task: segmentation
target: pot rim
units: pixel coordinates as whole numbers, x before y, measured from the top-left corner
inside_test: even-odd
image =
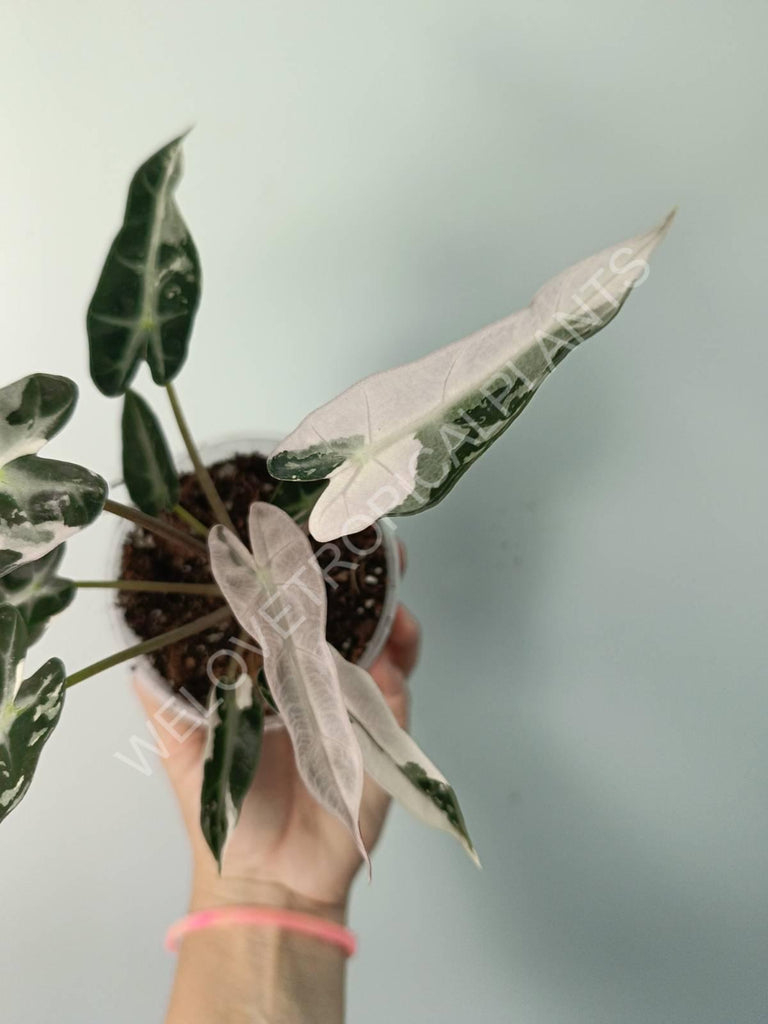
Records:
[[[400,578],[399,555],[395,533],[396,529],[390,518],[378,519],[387,566],[387,586],[380,616],[372,637],[357,664],[366,669],[370,668],[382,650],[389,635],[397,607]],[[174,707],[173,721],[185,720],[196,725],[207,724],[207,717],[194,704],[171,689],[167,681],[157,670],[145,654],[135,659],[136,679],[151,695],[160,700],[162,708]],[[200,445],[200,454],[206,466],[241,452],[268,455],[283,437],[232,434]],[[117,524],[110,550],[108,570],[110,579],[119,579],[122,551],[127,535],[135,528],[132,523],[122,520]],[[109,602],[110,620],[121,644],[133,644],[139,639],[126,622],[115,599]],[[188,452],[175,454],[174,460],[179,473],[191,472],[193,468]],[[265,728],[270,729],[284,726],[279,715],[267,717]],[[111,491],[128,498],[124,482],[120,481]]]

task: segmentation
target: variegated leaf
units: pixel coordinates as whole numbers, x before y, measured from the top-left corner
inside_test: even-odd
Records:
[[[133,378],[141,360],[146,359],[156,383],[165,385],[176,376],[184,362],[200,292],[200,268],[196,247],[175,202],[174,193],[182,172],[182,136],[161,149],[139,168],[130,185],[123,224],[112,245],[87,314],[91,376],[102,393],[111,396],[123,394]]]
[[[122,431],[122,451],[124,480],[133,501],[139,509],[154,517],[161,511],[172,509],[179,499],[179,477],[161,426],[152,410],[142,397],[129,389],[125,394],[121,425]]]
[[[314,507],[309,520],[310,532],[318,541],[328,541],[361,529],[385,514],[402,515],[418,512],[439,502],[469,467],[518,416],[550,373],[575,346],[607,325],[619,311],[634,287],[648,274],[648,258],[669,227],[672,215],[652,231],[611,247],[561,273],[542,287],[527,308],[417,361],[362,380],[308,416],[272,453],[268,467],[274,477],[289,480],[329,479],[329,485]]]
[[[366,772],[387,792],[423,823],[447,832],[457,839],[473,861],[481,866],[469,835],[456,794],[440,771],[422,751],[410,735],[400,727],[376,683],[364,669],[347,661],[335,649],[330,648],[336,663],[343,696],[361,747]]]
[[[213,575],[239,623],[261,645],[267,682],[293,743],[298,770],[307,787],[316,799],[348,827],[367,860],[359,828],[359,812],[363,783],[362,757],[342,699],[336,667],[325,639],[326,595],[321,572],[306,536],[284,511],[272,505],[256,502],[251,507],[249,517],[250,552],[229,530],[219,525],[210,530],[209,545]]]
[[[243,802],[255,775],[260,758],[264,719],[264,713],[259,691],[248,677],[244,675],[234,685],[223,688],[213,687],[208,719],[209,730],[204,760],[201,800],[201,828],[207,843],[220,868],[225,845],[238,820]]]
[[[65,668],[57,658],[51,659],[28,679],[23,679],[23,661],[27,647],[26,631],[22,617],[18,610],[8,605],[0,605],[0,822],[6,817],[24,797],[31,783],[43,747],[58,722],[63,705],[65,689]]]
[[[94,521],[102,511],[107,492],[106,482],[99,476],[80,466],[64,462],[44,459],[26,454],[0,469],[0,577],[26,563],[40,558],[61,544],[69,537]]]
[[[29,562],[0,579],[0,601],[14,606],[21,613],[27,632],[27,645],[32,646],[42,635],[50,619],[68,607],[75,595],[76,587],[72,580],[58,576],[58,568],[65,552],[65,545],[61,545],[42,558]]]
[[[70,417],[77,400],[77,386],[68,378],[45,374],[33,374],[0,389],[0,468],[22,456],[35,454],[52,437],[60,430]]]

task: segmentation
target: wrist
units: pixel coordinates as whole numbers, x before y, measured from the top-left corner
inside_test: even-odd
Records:
[[[342,924],[347,921],[347,902],[329,903],[316,900],[277,881],[249,875],[220,874],[207,868],[195,867],[193,877],[189,908],[191,912],[218,907],[236,905],[258,905],[296,911]]]
[[[236,922],[231,925],[191,931],[180,940],[178,971],[167,1024],[206,1024],[213,1019],[224,1022],[260,1020],[285,1024],[339,1024],[343,1021],[344,983],[347,955],[336,944],[286,928]],[[346,908],[317,903],[279,883],[251,877],[222,877],[205,870],[194,875],[190,905],[190,911],[248,904],[294,911],[343,923]]]

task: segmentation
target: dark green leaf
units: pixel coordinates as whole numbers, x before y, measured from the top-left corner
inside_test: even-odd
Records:
[[[15,607],[21,614],[27,630],[27,644],[31,647],[42,635],[50,618],[64,610],[73,600],[76,590],[74,582],[58,576],[57,571],[65,551],[65,545],[61,545],[42,558],[29,562],[0,579],[0,600]]]
[[[21,456],[35,454],[52,437],[59,431],[70,417],[77,401],[77,386],[68,378],[44,374],[33,374],[0,389],[0,468]]]
[[[147,359],[155,382],[164,386],[176,376],[184,362],[199,297],[201,275],[198,256],[192,237],[175,203],[174,193],[182,171],[181,137],[162,148],[140,167],[131,181],[123,224],[111,247],[87,314],[91,375],[99,390],[112,397],[124,393],[134,376],[141,360]]]
[[[277,506],[287,513],[298,524],[304,523],[308,518],[315,504],[327,485],[327,480],[304,482],[280,480],[268,502]]]
[[[22,681],[24,658],[27,646],[26,630],[20,612],[8,605],[0,605],[0,822],[21,802],[29,788],[43,747],[59,720],[64,700],[66,672],[59,659],[51,659],[29,678]]]
[[[209,720],[209,734],[204,763],[201,799],[201,827],[207,843],[221,870],[222,856],[226,842],[237,822],[243,802],[256,772],[260,757],[264,718],[260,696],[250,679],[243,677],[234,688],[224,689],[214,688],[211,699],[214,703]]]
[[[122,421],[123,473],[130,496],[139,509],[150,515],[155,515],[176,505],[179,497],[179,478],[159,421],[143,398],[132,390],[128,390],[125,395]]]
[[[0,546],[5,556],[0,565],[0,575],[4,575],[24,563],[38,559],[60,545],[70,536],[96,519],[102,510],[107,493],[107,483],[99,476],[77,465],[25,455],[0,469]]]

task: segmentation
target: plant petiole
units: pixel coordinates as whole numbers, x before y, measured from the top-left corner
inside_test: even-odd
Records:
[[[100,588],[126,591],[197,595],[219,597],[221,593],[216,583],[182,583],[142,580],[120,580],[91,580],[75,581],[75,586],[82,589],[93,589]]]
[[[110,668],[145,654],[151,653],[169,644],[174,643],[223,623],[231,616],[230,608],[226,605],[219,609],[182,626],[151,639],[143,641],[90,665],[67,677],[64,685],[69,688],[86,679]]]
[[[183,413],[174,385],[170,382],[165,385],[176,421],[194,468],[199,483],[218,521],[236,533],[232,520],[218,492],[207,468],[203,462]]]
[[[185,531],[179,529],[155,517],[146,514],[135,508],[107,499],[104,504],[104,510],[130,521],[159,536],[169,541],[183,545],[197,554],[207,557],[208,553],[207,545]]]
[[[208,528],[186,509],[178,503],[173,508],[174,514],[181,520],[195,533],[204,538],[207,538],[209,532]]]

